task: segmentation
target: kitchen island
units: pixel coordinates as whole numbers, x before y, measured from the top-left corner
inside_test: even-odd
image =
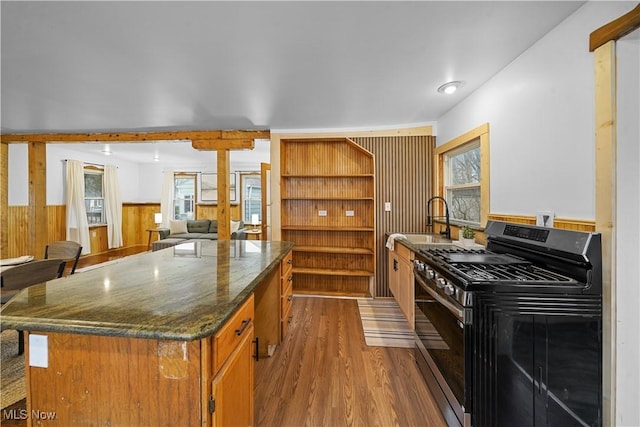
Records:
[[[40,425],[41,421],[31,414],[55,413],[55,419],[46,420],[46,425],[204,426],[253,423],[253,358],[259,350],[253,334],[273,346],[279,342],[280,313],[279,298],[282,261],[289,258],[293,244],[288,242],[222,240],[218,241],[195,241],[163,250],[127,257],[105,266],[26,288],[1,309],[1,329],[17,329],[25,332],[25,360],[28,425]]]

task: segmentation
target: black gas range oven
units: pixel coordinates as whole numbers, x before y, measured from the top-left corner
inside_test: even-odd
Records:
[[[602,424],[602,322],[601,243],[599,234],[547,228],[494,221],[489,221],[485,229],[487,248],[479,250],[463,249],[455,246],[418,251],[414,260],[416,360],[449,425],[454,426],[598,426]]]

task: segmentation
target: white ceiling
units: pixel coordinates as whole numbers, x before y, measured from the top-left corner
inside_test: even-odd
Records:
[[[179,2],[1,1],[1,123],[2,133],[86,131],[133,131],[215,129],[270,129],[274,130],[371,129],[431,123],[479,87],[583,4],[577,1],[527,2],[354,1],[224,2],[209,1]],[[449,80],[462,80],[465,85],[453,96],[438,94],[436,88]]]

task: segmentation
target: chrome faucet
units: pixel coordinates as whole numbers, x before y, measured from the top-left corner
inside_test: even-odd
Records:
[[[431,202],[437,199],[441,200],[444,204],[445,208],[445,213],[446,227],[444,231],[440,230],[440,234],[444,235],[447,239],[451,240],[450,217],[448,205],[446,201],[443,197],[438,196],[434,196],[428,200],[427,205],[427,226],[433,227],[433,222],[431,221],[435,218],[442,218],[442,216],[431,216]]]

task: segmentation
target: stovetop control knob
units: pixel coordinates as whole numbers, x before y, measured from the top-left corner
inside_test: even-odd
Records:
[[[453,285],[449,284],[447,284],[444,288],[444,293],[447,295],[452,295],[455,293],[455,289]]]
[[[439,277],[437,279],[437,287],[440,288],[444,288],[447,284],[447,282],[445,278]]]
[[[425,266],[424,262],[418,260],[414,260],[414,264],[417,270],[419,271],[423,271],[425,270]]]
[[[428,267],[426,267],[426,276],[431,279],[433,279],[435,277],[435,273],[434,270],[433,270]]]

